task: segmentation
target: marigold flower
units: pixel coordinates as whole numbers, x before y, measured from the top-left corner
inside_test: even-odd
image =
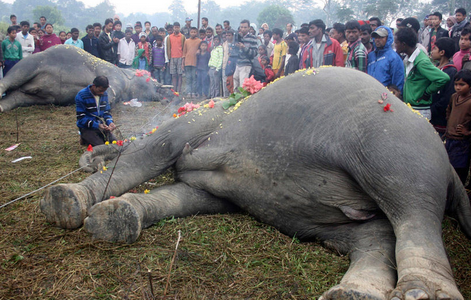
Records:
[[[133,136],[129,139],[132,141],[136,140],[136,137]]]
[[[146,194],[149,194],[150,192],[151,191],[147,189],[143,192]]]
[[[117,141],[112,141],[112,144],[117,144]]]
[[[103,171],[106,171],[107,169],[107,167],[105,166],[103,166]]]
[[[109,145],[109,141],[107,141],[106,140],[105,145]]]
[[[87,148],[88,153],[89,152],[92,152],[93,150],[93,148],[91,144],[89,144]]]
[[[151,132],[152,133],[154,133],[156,130],[156,128],[153,128]]]
[[[174,113],[173,116],[175,119],[177,116],[177,114]]]

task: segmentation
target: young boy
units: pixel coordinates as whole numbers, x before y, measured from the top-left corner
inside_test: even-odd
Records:
[[[22,47],[20,43],[16,39],[17,32],[15,26],[10,26],[7,30],[8,36],[9,37],[2,42],[2,49],[4,61],[3,72],[4,77],[8,72],[16,63],[23,58]]]
[[[456,74],[454,82],[456,93],[452,95],[447,111],[447,121],[446,144],[445,146],[451,163],[464,185],[469,171],[471,126],[471,70],[462,70]]]
[[[461,35],[459,43],[460,51],[456,52],[453,57],[453,62],[459,72],[462,68],[463,64],[469,61],[471,45],[471,30],[467,28],[465,28],[461,31]]]
[[[201,40],[197,37],[198,31],[196,27],[191,27],[189,31],[189,38],[185,40],[183,51],[183,55],[182,64],[185,71],[186,83],[186,91],[187,97],[196,97],[196,62],[196,53],[199,47]]]
[[[136,46],[136,56],[138,56],[137,54],[140,49],[144,50],[144,55],[146,59],[147,63],[148,67],[149,66],[151,61],[152,61],[152,48],[149,42],[147,42],[147,37],[145,33],[143,32],[142,31],[139,35],[140,40],[138,44]],[[138,68],[141,69],[141,67]],[[147,70],[147,68],[144,69]]]
[[[273,39],[275,43],[273,51],[273,61],[272,65],[273,71],[275,74],[275,78],[277,78],[283,75],[284,73],[284,69],[286,56],[288,48],[288,47],[286,43],[282,38],[283,32],[280,28],[277,28],[273,29]]]
[[[437,92],[432,95],[432,103],[430,107],[432,116],[431,123],[440,135],[442,137],[446,130],[446,109],[450,101],[451,96],[455,93],[454,85],[454,81],[451,80]],[[451,60],[455,47],[454,41],[448,37],[442,37],[435,41],[431,53],[432,60],[439,61],[438,68],[447,74],[452,80],[458,71]]]
[[[209,94],[209,82],[208,73],[209,69],[208,65],[210,57],[210,53],[207,51],[208,45],[207,41],[202,41],[199,48],[197,52],[197,88],[199,96],[206,98]]]
[[[221,40],[219,35],[214,36],[212,41],[213,47],[210,59],[208,63],[209,68],[210,86],[210,98],[214,98],[220,96],[220,87],[221,75],[220,70],[222,69],[223,59],[223,48],[221,44],[220,45]]]
[[[162,36],[158,35],[157,35],[153,43],[152,52],[152,60],[153,72],[153,76],[159,83],[163,84],[164,75],[165,69],[165,49],[163,45],[163,40]]]

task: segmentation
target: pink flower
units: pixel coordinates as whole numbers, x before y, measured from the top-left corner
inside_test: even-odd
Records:
[[[253,75],[249,78],[244,79],[243,88],[251,94],[253,94],[259,91],[263,86],[264,85],[260,82],[254,79],[254,77]]]
[[[146,82],[150,82],[150,78],[149,76],[146,80]]]
[[[209,108],[213,108],[215,104],[216,103],[212,100],[210,100],[210,102],[208,104]]]

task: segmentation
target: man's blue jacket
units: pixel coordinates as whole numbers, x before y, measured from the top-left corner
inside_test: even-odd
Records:
[[[368,65],[367,70],[368,74],[372,76],[382,83],[385,86],[392,84],[396,85],[402,93],[404,83],[405,71],[403,62],[400,56],[391,48],[394,41],[394,36],[390,28],[383,26],[377,28],[385,28],[388,32],[388,36],[386,44],[383,49],[377,49],[373,40],[374,51],[370,52],[368,56]]]
[[[103,119],[107,126],[114,122],[110,113],[110,108],[107,91],[99,99],[99,103],[98,108],[95,98],[90,89],[91,85],[79,91],[75,98],[76,108],[77,125],[79,128],[98,129],[100,123],[103,123],[101,119]]]

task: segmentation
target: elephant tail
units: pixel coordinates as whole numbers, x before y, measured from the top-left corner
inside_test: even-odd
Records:
[[[461,229],[468,239],[471,239],[471,205],[470,200],[467,193],[454,169],[450,166],[451,170],[452,168],[453,177],[448,189],[447,209],[447,214],[456,219],[457,219]]]

